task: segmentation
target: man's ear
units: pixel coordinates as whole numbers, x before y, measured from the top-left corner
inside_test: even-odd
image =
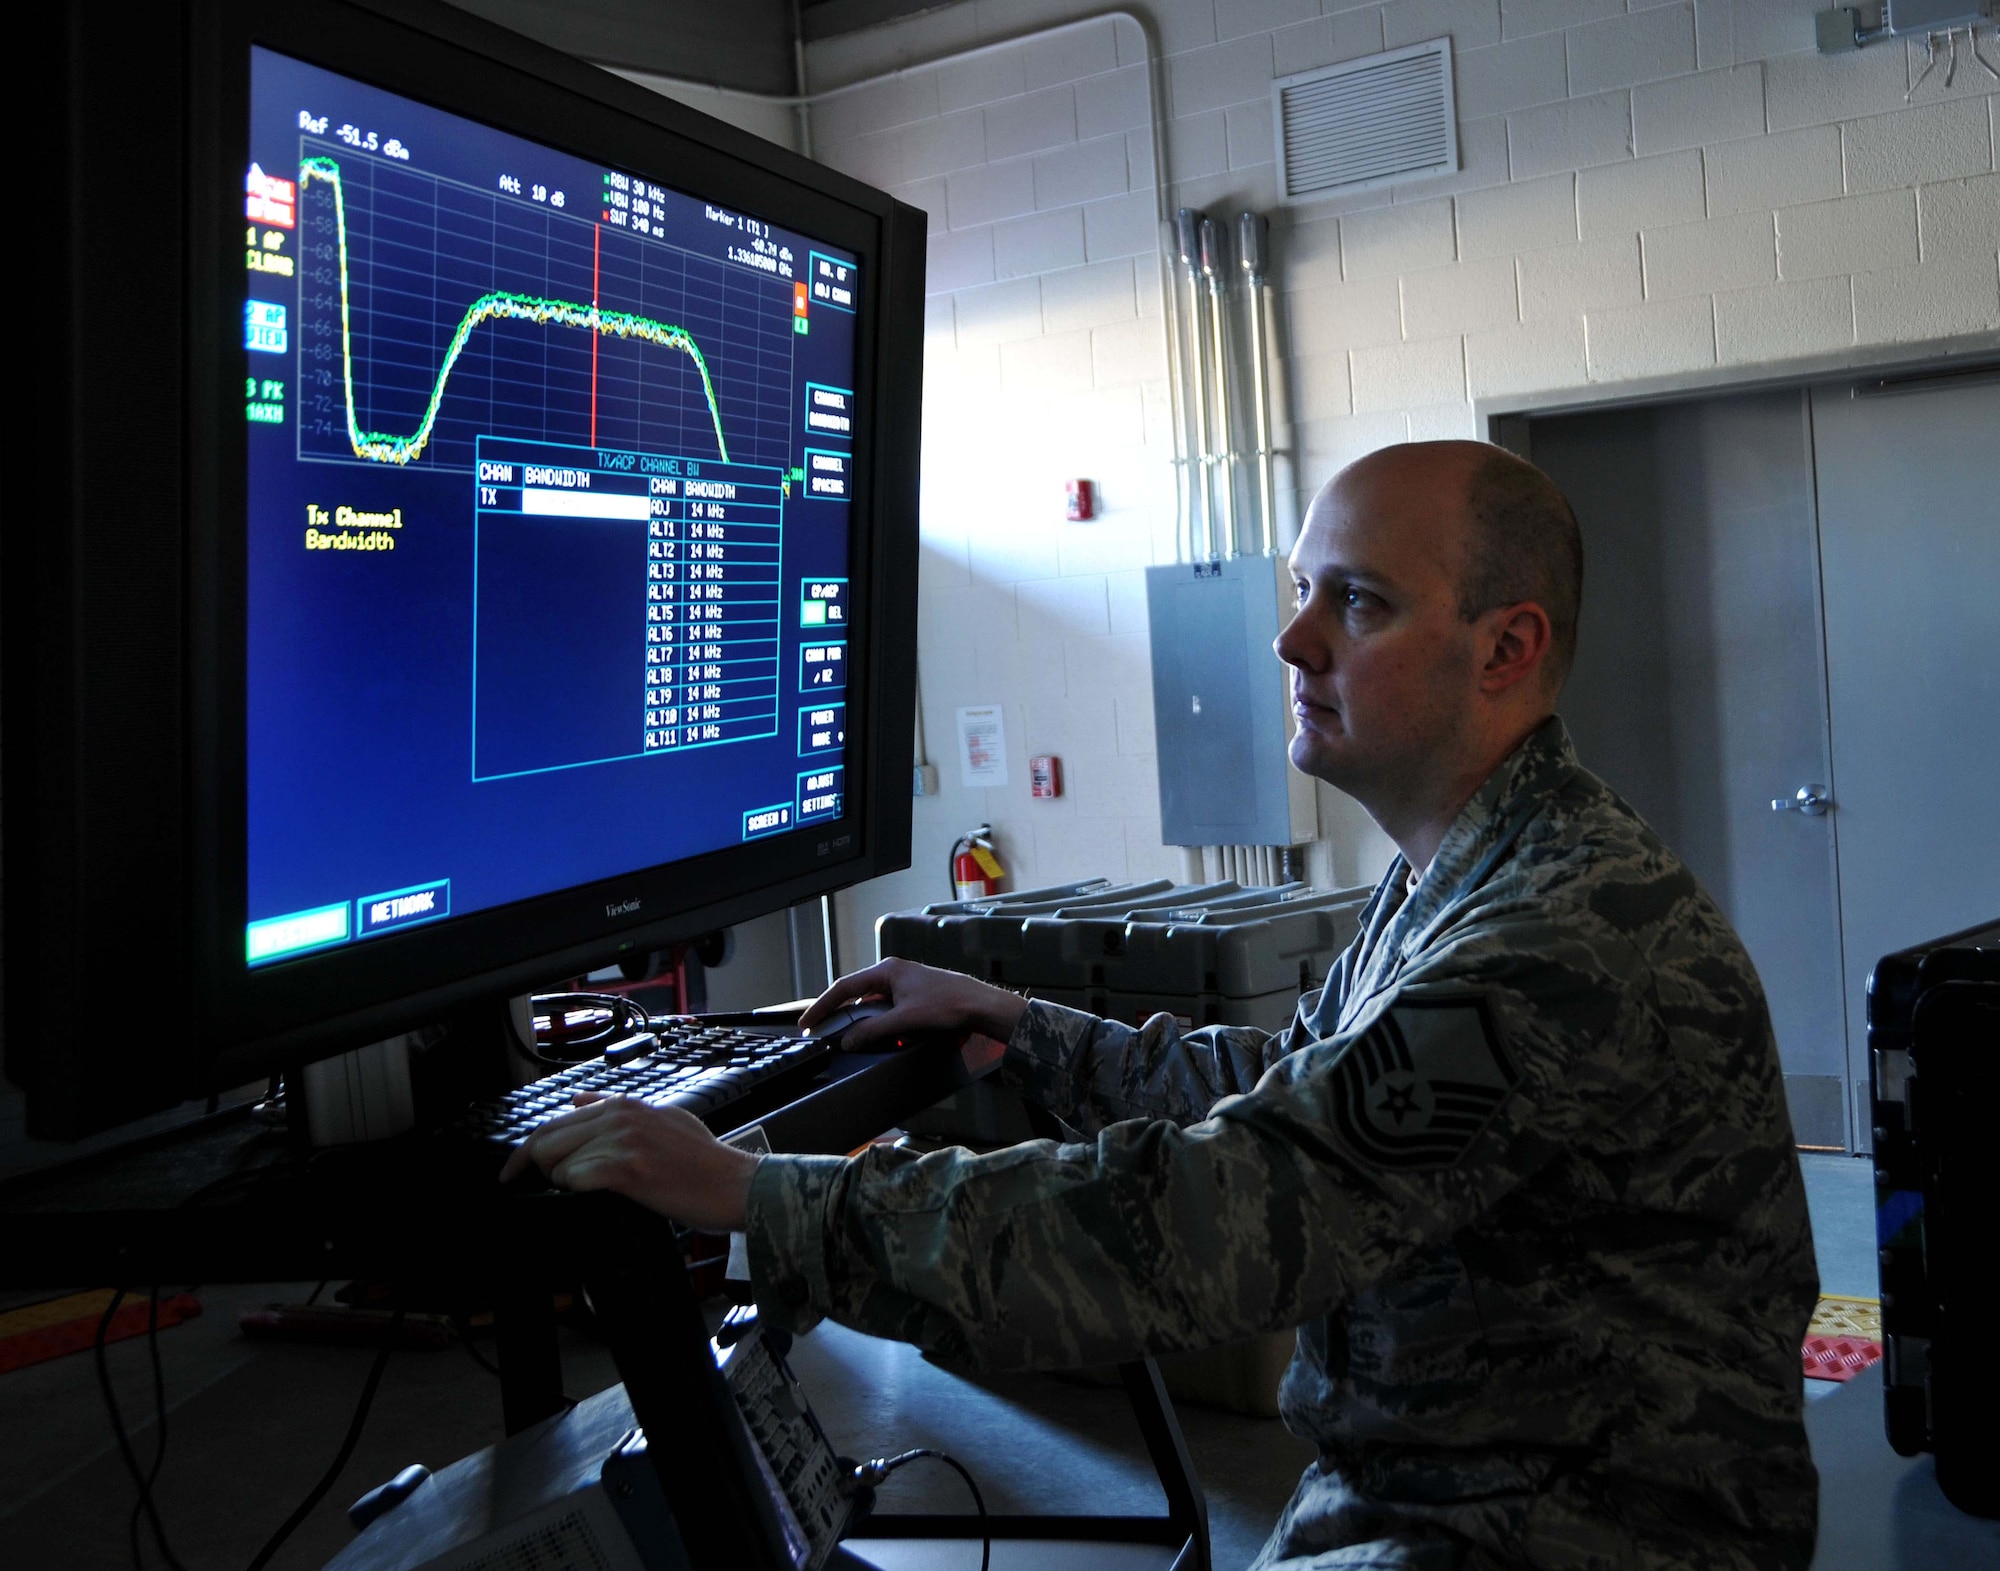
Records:
[[[1481,673],[1480,691],[1495,695],[1543,672],[1552,641],[1552,625],[1546,611],[1537,603],[1530,601],[1489,611],[1480,621],[1486,657]]]

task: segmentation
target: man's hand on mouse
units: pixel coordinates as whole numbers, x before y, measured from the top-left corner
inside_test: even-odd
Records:
[[[892,1007],[877,1016],[856,1022],[841,1037],[841,1047],[848,1049],[884,1044],[898,1036],[924,1031],[945,1031],[978,1034],[1002,1045],[1009,1040],[1027,1004],[1020,996],[955,973],[900,959],[889,959],[836,980],[801,1017],[801,1028],[809,1031],[846,1004],[866,998],[886,999]]]
[[[723,1144],[693,1115],[680,1108],[652,1106],[635,1099],[581,1093],[576,1110],[546,1122],[510,1155],[499,1177],[505,1183],[535,1165],[559,1186],[573,1190],[608,1190],[625,1195],[652,1210],[699,1229],[718,1232],[742,1231],[746,1224],[748,1191],[759,1157]]]

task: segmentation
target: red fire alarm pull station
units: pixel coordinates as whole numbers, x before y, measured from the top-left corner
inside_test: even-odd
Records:
[[[1087,479],[1068,480],[1066,487],[1067,497],[1066,517],[1068,521],[1087,521],[1096,517],[1096,499],[1094,483]]]
[[[1051,799],[1059,797],[1062,792],[1062,776],[1060,758],[1052,755],[1040,755],[1029,760],[1031,796],[1038,799]]]

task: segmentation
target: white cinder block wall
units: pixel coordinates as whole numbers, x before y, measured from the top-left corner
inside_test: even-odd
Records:
[[[1814,0],[1389,0],[1159,0],[1147,7],[1165,51],[1172,200],[1228,215],[1253,207],[1273,216],[1274,322],[1290,531],[1301,499],[1346,461],[1397,440],[1476,435],[1472,400],[1769,364],[1867,346],[1962,339],[2000,330],[2000,95],[1964,54],[1949,92],[1941,64],[1906,108],[1924,51],[1889,42],[1833,59],[1812,53]],[[1147,89],[1138,28],[1110,21],[826,98],[811,115],[814,156],[888,189],[930,213],[920,654],[923,716],[944,794],[917,803],[914,868],[841,896],[843,959],[870,958],[877,913],[945,895],[947,845],[968,824],[993,822],[1016,887],[1089,874],[1141,877],[1176,871],[1159,838],[1142,568],[1173,557],[1172,486]],[[1453,38],[1463,167],[1458,176],[1319,205],[1278,208],[1268,85],[1274,77],[1444,34]],[[1064,0],[975,0],[808,47],[814,92],[1096,11]],[[955,709],[1004,703],[1011,779],[1006,789],[961,790],[955,760]],[[1352,804],[1323,791],[1322,880],[1376,877],[1391,849]],[[1068,794],[1052,804],[1028,798],[1026,757],[1061,754]],[[1098,522],[1063,523],[1063,480],[1098,481],[1106,510]]]

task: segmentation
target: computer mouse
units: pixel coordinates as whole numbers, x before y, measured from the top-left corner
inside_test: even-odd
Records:
[[[810,1034],[816,1039],[837,1040],[857,1023],[889,1012],[893,1006],[890,1000],[877,997],[853,1001],[838,1008],[811,1028]]]

